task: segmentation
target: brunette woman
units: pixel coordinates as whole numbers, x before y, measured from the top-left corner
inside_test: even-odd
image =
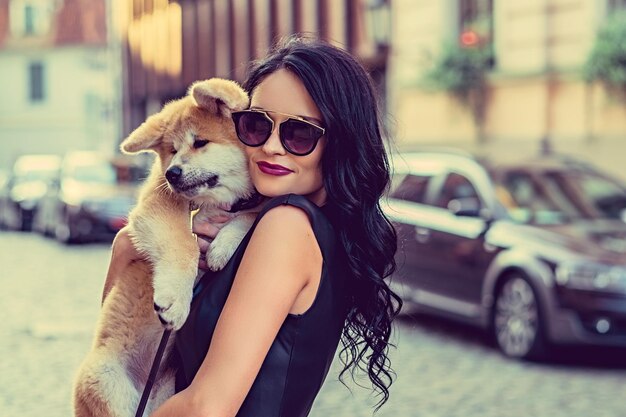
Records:
[[[232,114],[238,135],[246,147],[251,178],[258,192],[269,199],[252,228],[226,267],[217,273],[208,272],[200,281],[188,320],[176,337],[178,366],[177,393],[153,413],[153,417],[170,416],[307,417],[328,372],[340,341],[343,372],[364,370],[380,395],[380,406],[388,399],[392,375],[388,354],[392,323],[402,304],[384,280],[395,268],[396,235],[378,203],[389,182],[389,171],[375,94],[367,72],[350,54],[327,43],[292,37],[276,46],[266,58],[254,63],[244,87],[251,96],[250,109]],[[215,235],[216,225],[195,225],[196,234]],[[114,256],[112,265],[126,260]]]

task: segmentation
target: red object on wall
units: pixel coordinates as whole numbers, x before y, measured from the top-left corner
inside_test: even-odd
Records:
[[[471,30],[466,30],[461,33],[460,38],[460,42],[463,47],[472,47],[476,46],[480,43],[480,39],[478,35],[475,31]]]

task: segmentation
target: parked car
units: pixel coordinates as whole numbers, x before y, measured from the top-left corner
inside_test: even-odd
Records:
[[[8,183],[9,178],[9,174],[8,172],[4,170],[0,170],[0,189],[2,189],[6,187]]]
[[[8,171],[2,170],[0,173],[0,230],[3,230],[5,227],[3,220],[3,213],[5,209],[6,202],[8,201],[9,191],[9,183],[10,175]]]
[[[13,230],[20,230],[27,231],[31,229],[33,219],[37,212],[41,198],[45,195],[49,187],[58,174],[61,158],[55,155],[22,155],[16,159],[6,184],[0,193],[0,223],[6,228]]]
[[[126,223],[128,213],[136,201],[137,189],[137,181],[120,181],[118,171],[111,161],[93,152],[71,152],[64,157],[59,177],[55,186],[51,188],[43,200],[34,224],[34,229],[47,235],[53,236],[60,242],[71,243],[89,240],[107,239],[115,235]]]
[[[476,325],[490,331],[504,355],[519,358],[541,357],[555,344],[572,344],[626,347],[626,225],[625,221],[626,189],[621,182],[588,165],[562,158],[546,158],[521,163],[496,165],[465,154],[446,152],[418,152],[395,155],[394,160],[394,176],[389,198],[384,200],[384,210],[396,226],[399,242],[397,257],[398,270],[392,278],[393,286],[400,294],[408,307]]]

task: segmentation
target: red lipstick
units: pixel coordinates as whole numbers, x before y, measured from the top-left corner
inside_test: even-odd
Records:
[[[283,166],[269,163],[264,161],[258,161],[257,165],[260,171],[266,174],[280,176],[287,175],[293,172],[293,171]]]

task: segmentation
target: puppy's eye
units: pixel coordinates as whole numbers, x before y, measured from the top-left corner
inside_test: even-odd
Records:
[[[197,149],[200,148],[201,148],[208,144],[209,141],[207,140],[199,139],[195,139],[194,144],[193,142],[193,147]]]
[[[178,151],[174,148],[172,148],[170,152],[172,154],[176,154],[177,152]]]

